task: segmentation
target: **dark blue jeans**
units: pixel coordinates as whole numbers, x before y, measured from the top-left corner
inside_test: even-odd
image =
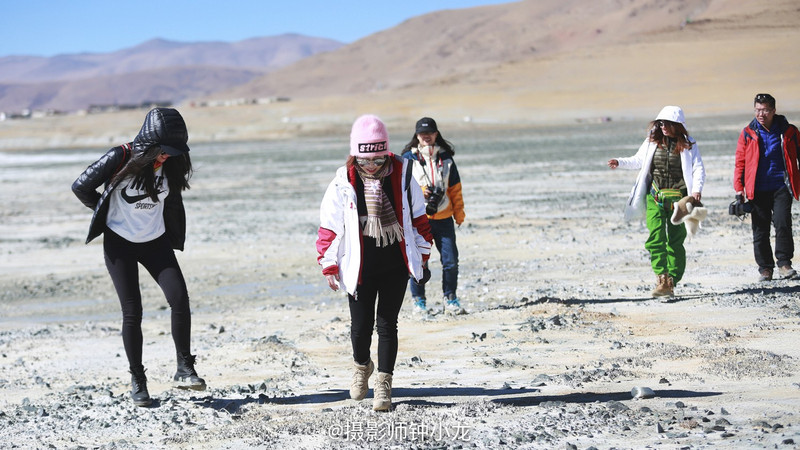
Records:
[[[442,290],[445,297],[455,299],[458,281],[458,250],[456,244],[455,223],[452,217],[438,220],[429,220],[432,234],[434,238],[435,245],[440,254],[443,274],[442,275]],[[412,277],[411,282],[411,292],[413,297],[426,297],[425,290],[425,286],[418,284]]]
[[[776,259],[779,267],[790,265],[793,257],[794,247],[792,229],[792,216],[791,211],[793,198],[788,188],[784,187],[775,191],[756,191],[753,198],[752,223],[754,254],[759,269],[774,268]],[[772,248],[770,244],[770,225],[775,227],[775,260],[773,260]]]

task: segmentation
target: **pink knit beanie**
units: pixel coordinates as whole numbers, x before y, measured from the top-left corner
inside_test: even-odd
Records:
[[[388,144],[388,135],[385,124],[375,115],[362,115],[356,119],[352,127],[350,138],[350,155],[358,157],[368,158],[382,156],[391,154]]]

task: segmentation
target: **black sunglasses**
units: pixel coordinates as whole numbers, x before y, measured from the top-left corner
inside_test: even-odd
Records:
[[[774,98],[769,94],[757,94],[755,97],[755,101],[758,103],[767,103],[771,101],[774,101]]]
[[[356,158],[356,161],[359,166],[364,166],[372,164],[378,166],[382,166],[386,161],[388,157],[377,157],[372,159],[364,158]]]

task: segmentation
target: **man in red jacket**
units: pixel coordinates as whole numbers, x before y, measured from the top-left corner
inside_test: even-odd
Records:
[[[754,253],[761,281],[773,280],[773,272],[776,260],[779,274],[782,278],[795,279],[798,275],[791,265],[794,249],[791,211],[793,199],[797,199],[800,192],[800,168],[798,160],[800,134],[798,128],[788,122],[784,115],[776,115],[775,98],[769,94],[757,94],[754,100],[755,118],[741,133],[737,145],[733,183],[738,201],[743,202],[745,197],[752,207],[752,224]],[[770,243],[770,224],[774,225],[776,238],[774,257]]]

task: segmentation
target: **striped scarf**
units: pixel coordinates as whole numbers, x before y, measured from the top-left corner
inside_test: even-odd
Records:
[[[382,179],[392,173],[391,157],[384,166],[374,174],[369,174],[356,164],[355,168],[364,185],[364,194],[367,211],[367,219],[362,235],[374,238],[378,246],[383,247],[401,241],[403,237],[403,231],[398,221],[394,210],[388,197],[382,188]]]

